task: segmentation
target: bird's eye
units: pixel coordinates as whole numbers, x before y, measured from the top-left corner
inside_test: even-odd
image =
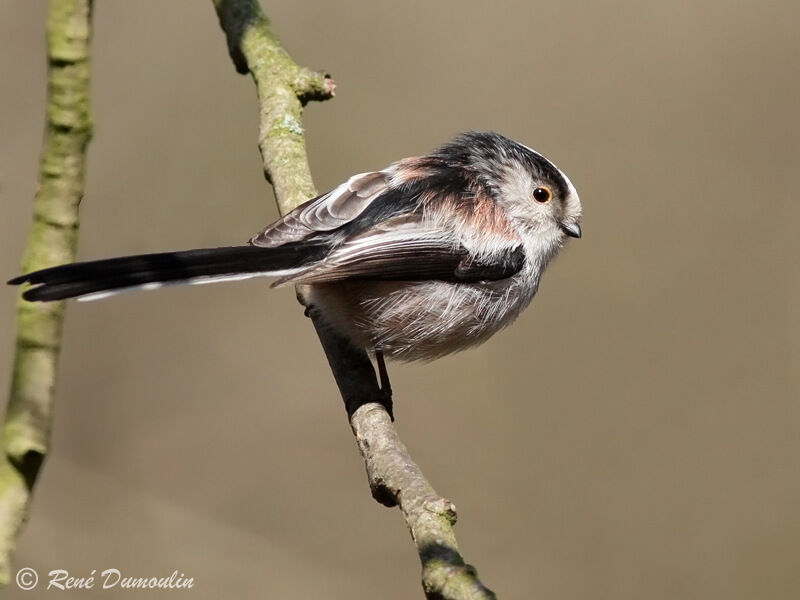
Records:
[[[546,187],[537,187],[533,192],[533,197],[537,202],[542,203],[548,202],[552,197],[552,193],[550,189]]]

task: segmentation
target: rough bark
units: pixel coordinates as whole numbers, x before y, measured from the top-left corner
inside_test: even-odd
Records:
[[[92,129],[89,106],[90,46],[92,0],[50,0],[47,27],[48,88],[45,137],[40,161],[39,184],[34,203],[34,216],[22,264],[23,273],[74,261],[78,230],[78,208],[83,195],[86,152]],[[11,387],[2,430],[3,457],[0,463],[0,584],[8,583],[10,576],[10,564],[16,540],[27,517],[33,487],[49,448],[56,374],[65,303],[31,303],[20,300],[17,309],[17,336]]]
[[[399,505],[408,525],[422,563],[422,585],[428,599],[477,599],[494,598],[494,594],[481,583],[474,568],[466,564],[459,552],[453,529],[456,519],[455,508],[451,502],[438,495],[412,459],[396,433],[368,356],[314,320],[314,324],[343,398],[349,419],[365,463],[370,486],[375,499],[387,506]],[[281,213],[285,214],[300,203],[316,195],[308,164],[301,118],[303,105],[310,99],[324,100],[333,96],[334,85],[329,76],[298,66],[283,48],[256,0],[214,0],[221,26],[227,37],[229,52],[238,72],[251,74],[257,87],[260,107],[259,146],[267,179],[273,184]],[[299,289],[298,296],[302,303],[303,293]]]

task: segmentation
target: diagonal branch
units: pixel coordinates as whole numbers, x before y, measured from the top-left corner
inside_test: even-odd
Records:
[[[89,49],[92,0],[50,0],[47,25],[48,87],[46,130],[40,162],[39,185],[34,204],[34,217],[23,260],[23,273],[74,261],[78,229],[78,207],[83,195],[86,151],[92,128],[89,110]],[[0,585],[9,582],[11,556],[18,535],[27,517],[33,487],[49,448],[57,361],[60,349],[64,303],[31,303],[20,300],[17,309],[17,333],[12,382],[2,430],[3,455],[0,461]]]
[[[400,440],[385,409],[375,373],[367,355],[319,323],[312,314],[313,322],[342,395],[350,422],[364,460],[373,497],[386,506],[400,506],[422,561],[422,584],[428,599],[446,600],[494,598],[494,594],[481,583],[474,568],[465,563],[459,552],[453,529],[457,514],[454,505],[435,492]],[[281,214],[286,213],[302,202],[316,195],[308,164],[301,118],[303,104],[310,99],[323,100],[334,96],[334,83],[327,75],[299,67],[282,47],[256,0],[214,0],[215,7],[227,39],[229,52],[238,72],[251,74],[257,87],[260,107],[259,145],[267,179],[273,184]],[[302,289],[297,296],[303,301]]]

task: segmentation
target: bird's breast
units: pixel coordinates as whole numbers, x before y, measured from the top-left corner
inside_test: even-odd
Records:
[[[479,344],[513,321],[528,304],[536,292],[536,284],[524,270],[513,277],[499,281],[468,284],[437,281],[409,282],[379,281],[346,281],[312,285],[308,300],[313,310],[318,311],[326,323],[367,351],[379,350],[389,357],[399,360],[431,360]]]

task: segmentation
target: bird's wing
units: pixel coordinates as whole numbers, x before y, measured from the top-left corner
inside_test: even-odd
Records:
[[[275,247],[291,242],[298,242],[316,234],[335,230],[349,223],[358,216],[378,197],[387,189],[391,178],[391,168],[381,171],[369,172],[355,175],[346,182],[329,192],[305,202],[276,222],[268,226],[249,241],[252,245],[264,247]]]
[[[491,252],[477,253],[469,249],[448,230],[442,230],[426,225],[419,215],[402,215],[384,221],[379,225],[336,246],[325,259],[275,282],[274,286],[303,283],[319,283],[355,279],[414,281],[433,280],[468,283],[505,279],[519,272],[524,265],[525,255],[520,242],[497,245]]]
[[[525,259],[521,238],[506,214],[478,179],[465,170],[456,170],[435,159],[424,157],[405,159],[384,170],[357,175],[331,192],[300,206],[251,240],[255,246],[276,247],[291,242],[303,244],[312,240],[328,244],[330,251],[324,259],[277,281],[275,285],[291,283],[314,283],[350,279],[437,280],[471,282],[504,279],[519,271]]]

